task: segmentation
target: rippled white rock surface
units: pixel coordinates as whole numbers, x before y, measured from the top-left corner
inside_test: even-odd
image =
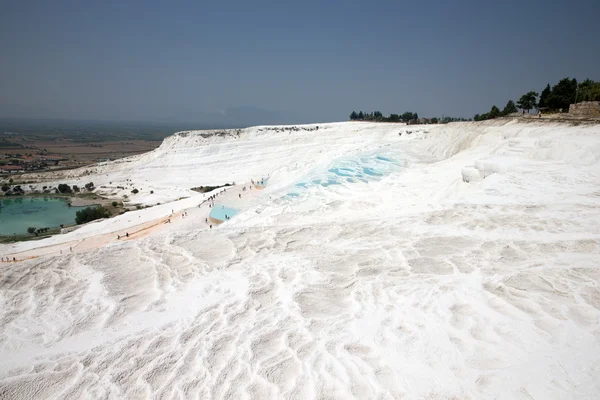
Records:
[[[43,241],[0,245],[0,253],[37,257],[24,262],[0,264],[0,399],[148,398],[435,399],[591,399],[600,397],[600,126],[492,121],[416,127],[391,124],[345,123],[289,127],[259,127],[218,133],[189,132],[172,136],[151,153],[57,176],[57,182],[94,181],[102,193],[117,196],[132,189],[117,189],[129,185],[143,189],[131,200],[141,204],[164,203]],[[269,175],[268,187],[228,200],[227,205],[240,210],[232,219],[210,231],[196,206],[204,197],[189,188],[235,181],[239,185]],[[162,225],[144,238],[106,244],[97,238],[171,213],[190,209],[190,217]],[[74,253],[44,252],[79,242]]]

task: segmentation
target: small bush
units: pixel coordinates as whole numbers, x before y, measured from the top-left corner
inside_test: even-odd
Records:
[[[154,191],[152,190],[151,189],[150,194],[154,194]]]
[[[110,204],[112,204],[112,206],[116,208],[118,206],[118,202],[116,201],[114,201]]]
[[[36,231],[36,227],[28,227],[27,232],[30,234],[34,234]]]
[[[109,212],[105,208],[101,206],[95,207],[88,207],[82,210],[76,212],[76,216],[76,220],[75,218],[77,224],[81,224],[89,222],[98,219],[105,218],[109,218]]]
[[[72,191],[71,187],[69,185],[65,184],[59,184],[58,187],[58,191],[61,193],[71,193]]]
[[[138,189],[135,189],[135,187],[132,191],[133,194],[135,194],[139,193]]]

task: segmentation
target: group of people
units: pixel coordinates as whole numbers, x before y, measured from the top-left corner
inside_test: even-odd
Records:
[[[218,198],[218,195],[223,193],[226,192],[226,189],[224,189],[215,194],[210,196],[209,197],[207,200],[209,203],[209,208],[210,208],[214,207],[214,203],[217,196]]]
[[[13,261],[11,262],[15,262],[17,261],[15,257],[12,258],[12,260],[8,257],[2,257],[1,260],[1,262],[8,262],[6,263]]]
[[[265,178],[261,178],[261,179],[259,182],[257,179],[256,183],[253,179],[251,179],[251,183],[254,185],[263,186],[265,186]]]
[[[129,235],[127,231],[125,236],[128,237],[129,237]],[[121,237],[121,235],[118,235],[117,239],[120,239]]]

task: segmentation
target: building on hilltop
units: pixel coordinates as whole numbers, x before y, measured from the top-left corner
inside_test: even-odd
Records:
[[[26,169],[21,165],[2,165],[4,166],[0,166],[0,173],[13,173],[22,172]]]

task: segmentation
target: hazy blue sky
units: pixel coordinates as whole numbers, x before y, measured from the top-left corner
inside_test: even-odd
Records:
[[[358,1],[193,1],[189,2],[121,1],[0,1],[0,116],[150,120],[168,119],[198,121],[220,114],[243,116],[256,107],[256,115],[274,116],[295,122],[345,120],[352,109],[379,110],[385,114],[410,110],[425,116],[441,115],[468,116],[489,110],[492,104],[500,106],[529,90],[541,91],[547,82],[554,83],[564,76],[600,80],[600,0],[561,1]]]

